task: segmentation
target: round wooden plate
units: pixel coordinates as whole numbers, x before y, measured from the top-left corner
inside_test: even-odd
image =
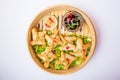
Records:
[[[82,11],[78,9],[71,6],[65,5],[56,5],[58,6],[53,6],[46,9],[38,14],[37,16],[33,21],[29,27],[28,32],[27,39],[28,49],[30,53],[30,54],[37,65],[44,70],[51,73],[58,74],[63,74],[61,75],[69,74],[75,72],[79,70],[88,63],[88,62],[92,56],[94,52],[96,44],[96,35],[94,27],[89,17]],[[91,47],[90,52],[86,59],[83,63],[78,66],[65,70],[58,70],[48,69],[44,68],[43,64],[38,60],[38,58],[35,53],[31,45],[30,44],[31,38],[32,36],[31,31],[34,26],[38,24],[36,23],[40,23],[40,19],[42,19],[45,15],[50,14],[55,14],[53,15],[58,16],[62,18],[61,16],[64,16],[65,13],[69,11],[76,11],[80,13],[83,17],[87,26],[89,29],[90,35],[92,39],[92,43]],[[59,21],[60,26],[62,23],[62,21]],[[87,29],[86,32],[88,31]]]

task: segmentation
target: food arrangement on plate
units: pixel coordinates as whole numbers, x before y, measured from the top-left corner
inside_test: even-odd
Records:
[[[33,23],[32,24],[28,32],[28,46],[31,54],[36,63],[45,70],[49,72],[53,72],[52,71],[59,74],[60,73],[69,73],[68,69],[73,71],[69,71],[72,72],[74,72],[74,70],[71,70],[77,68],[79,69],[87,63],[92,55],[94,50],[95,44],[95,35],[93,26],[90,21],[84,13],[75,8],[69,6],[66,6],[64,5],[66,8],[64,8],[60,6],[54,7],[45,11],[49,11],[45,13],[45,12],[40,13]],[[63,70],[68,70],[66,72]],[[68,9],[67,7],[68,7],[70,8]],[[45,14],[43,15],[42,13],[43,13]]]

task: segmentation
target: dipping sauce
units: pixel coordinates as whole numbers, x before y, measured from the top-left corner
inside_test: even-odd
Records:
[[[70,11],[64,15],[63,22],[64,27],[69,31],[75,31],[80,30],[80,29],[82,26],[83,22],[83,18],[81,14],[75,11]]]
[[[44,17],[43,22],[43,27],[48,30],[52,30],[57,26],[58,22],[55,16],[51,15],[48,15]]]

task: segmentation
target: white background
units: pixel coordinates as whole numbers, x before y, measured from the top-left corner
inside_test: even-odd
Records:
[[[0,0],[0,80],[120,80],[120,1],[118,0]],[[29,27],[29,25],[40,11],[48,7],[49,6],[55,5],[58,4],[68,4],[78,8],[84,11],[92,20],[95,26],[95,27],[97,34],[97,46],[94,54],[92,58],[88,64],[85,67],[78,71],[74,73],[69,75],[61,76],[50,74],[43,71],[35,64],[30,55],[27,48],[26,38],[27,36],[27,31]]]

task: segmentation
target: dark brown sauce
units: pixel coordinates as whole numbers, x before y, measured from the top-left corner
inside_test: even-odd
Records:
[[[81,26],[81,22],[83,18],[81,17],[80,13],[79,13],[75,11],[71,11],[67,13],[66,13],[64,17],[64,21],[63,19],[64,23],[64,25],[67,29],[68,30],[73,31],[77,29]]]

